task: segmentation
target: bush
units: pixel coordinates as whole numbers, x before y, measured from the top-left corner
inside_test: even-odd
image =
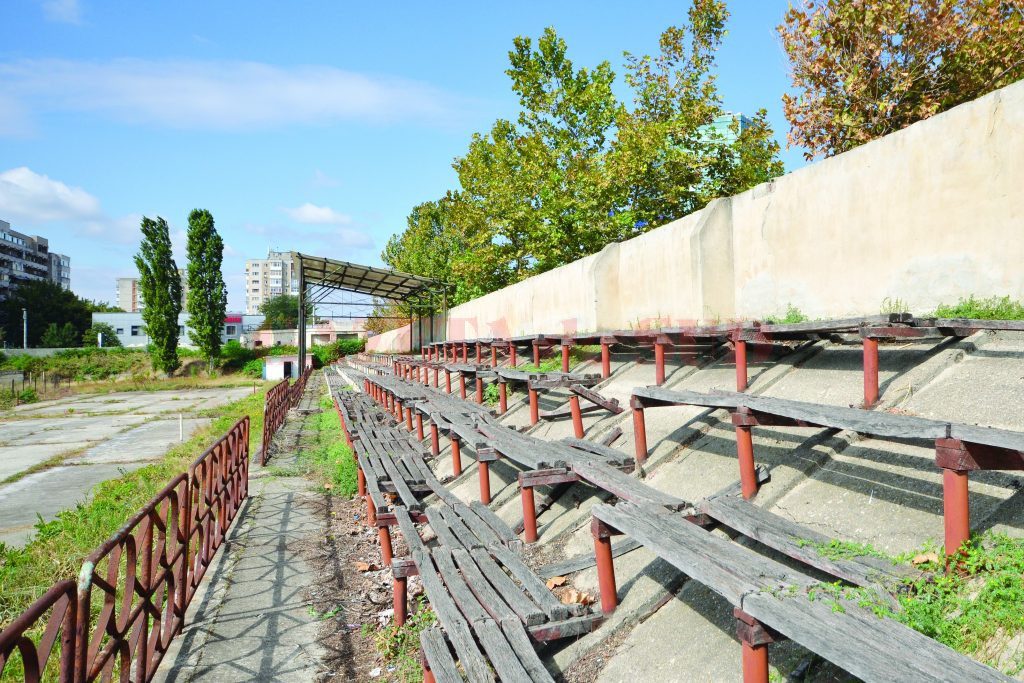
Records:
[[[949,305],[940,305],[932,316],[940,318],[956,318],[1002,320],[1019,320],[1024,319],[1024,305],[1008,296],[1001,297],[995,296],[985,299],[977,299],[972,295],[965,299],[961,298],[955,306]]]
[[[252,350],[245,347],[237,340],[230,340],[222,345],[220,355],[222,367],[226,369],[241,369],[245,367],[256,358],[256,353]]]
[[[28,387],[18,393],[18,403],[21,404],[38,402],[38,397],[34,387]]]
[[[121,342],[112,326],[106,323],[95,323],[83,333],[82,344],[85,347],[98,347],[98,334],[103,334],[103,347],[118,347],[122,346]]]
[[[70,377],[77,381],[104,380],[124,374],[150,373],[151,367],[148,355],[141,349],[91,347],[87,348],[63,350],[50,357],[32,357],[25,355],[11,355],[0,363],[0,370],[13,370],[25,373],[38,374],[43,372],[64,377]]]
[[[241,373],[247,376],[255,378],[262,378],[263,374],[263,368],[264,364],[262,360],[254,358],[245,363],[241,370]]]

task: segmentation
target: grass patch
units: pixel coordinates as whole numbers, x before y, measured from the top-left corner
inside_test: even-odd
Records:
[[[396,680],[405,683],[417,683],[422,680],[422,670],[419,658],[420,640],[420,633],[437,621],[436,615],[428,606],[424,598],[420,595],[404,626],[399,627],[392,623],[385,627],[376,629],[370,624],[364,624],[362,630],[363,636],[372,638],[375,649],[380,656],[389,680]]]
[[[262,429],[264,390],[211,411],[216,417],[210,425],[200,430],[187,441],[170,449],[162,460],[96,486],[87,502],[59,513],[54,520],[37,524],[37,534],[24,548],[18,549],[0,544],[0,624],[10,623],[59,578],[77,578],[82,560],[114,533],[173,478],[182,472],[211,445],[228,431],[233,424],[247,414],[250,419],[250,453],[258,447]]]
[[[351,451],[346,445],[342,431],[340,419],[329,395],[323,395],[320,400],[319,404],[323,411],[308,418],[315,421],[316,437],[312,445],[304,448],[298,453],[292,474],[304,475],[314,480],[322,489],[350,499],[357,492],[357,467]]]
[[[542,373],[553,372],[561,372],[561,357],[552,357],[550,358],[542,359],[539,365],[531,363],[526,363],[518,365],[515,369],[525,372],[538,372]]]
[[[935,312],[925,317],[982,319],[995,320],[1024,320],[1024,304],[1013,300],[1008,296],[1001,297],[995,296],[988,298],[977,299],[972,295],[965,299],[961,298],[956,305],[939,305]]]
[[[500,400],[500,392],[498,383],[490,383],[485,386],[483,394],[484,403],[491,406],[497,405]]]
[[[795,324],[809,321],[811,319],[794,305],[788,304],[785,314],[779,315],[773,315],[766,318],[764,322],[770,324]]]

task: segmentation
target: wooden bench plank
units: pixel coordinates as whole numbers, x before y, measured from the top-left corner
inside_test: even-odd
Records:
[[[484,576],[468,551],[460,549],[452,550],[452,556],[459,569],[462,573],[466,583],[486,612],[495,620],[500,623],[504,619],[512,619],[518,623],[520,619],[519,615],[502,599],[500,595]]]
[[[545,611],[527,596],[519,586],[506,574],[485,549],[477,548],[468,554],[493,588],[510,608],[524,624],[531,626],[544,623],[547,619]]]
[[[463,683],[464,680],[452,655],[442,630],[439,625],[434,625],[420,632],[420,644],[436,683]]]
[[[502,683],[530,683],[532,678],[527,672],[519,658],[506,639],[501,630],[494,621],[488,619],[474,624],[473,628],[494,669]]]
[[[634,457],[609,446],[600,443],[572,437],[562,438],[561,442],[577,450],[580,450],[593,456],[597,456],[613,465],[619,466],[634,462]]]
[[[430,554],[435,564],[439,574],[460,611],[464,615],[471,626],[475,626],[479,622],[490,618],[458,570],[454,562],[451,549],[444,547],[431,549]]]
[[[484,547],[484,543],[464,522],[451,506],[439,506],[436,508],[445,521],[452,533],[458,538],[460,545],[452,547],[463,547],[470,549],[477,547]]]
[[[553,621],[567,618],[571,612],[569,606],[563,604],[550,591],[542,580],[523,562],[521,558],[503,545],[493,545],[488,550],[512,575],[532,598]]]
[[[517,536],[513,533],[512,529],[486,505],[479,501],[474,500],[470,504],[471,509],[492,529],[502,542],[506,543],[513,542],[518,540]]]
[[[499,625],[507,640],[528,673],[532,681],[539,683],[555,683],[553,679],[539,658],[533,645],[520,622],[500,621]]]
[[[598,487],[615,495],[620,499],[638,503],[642,503],[663,506],[669,509],[678,510],[688,507],[689,503],[679,498],[659,491],[643,483],[634,477],[604,463],[591,460],[582,460],[571,464],[572,470],[583,479]]]
[[[476,513],[473,508],[464,504],[459,504],[451,508],[456,517],[461,521],[480,542],[483,548],[493,543],[500,543],[504,542]]]
[[[429,524],[441,544],[450,548],[465,548],[458,537],[449,526],[447,522],[440,513],[441,507],[428,507],[425,512]]]

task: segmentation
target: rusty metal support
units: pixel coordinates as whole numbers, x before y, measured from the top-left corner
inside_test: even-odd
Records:
[[[466,389],[465,374],[460,371],[459,376],[459,380],[460,396],[464,401],[467,396]]]
[[[601,342],[601,349],[602,373],[602,378],[607,379],[611,375],[610,360],[610,343]]]
[[[413,407],[409,407],[405,409],[407,431],[412,432],[414,428],[413,423]]]
[[[574,394],[569,397],[570,407],[575,438],[582,439],[584,435],[584,428],[582,420],[582,414],[580,404],[579,396]]]
[[[476,402],[482,405],[484,402],[484,383],[482,378],[477,374],[476,381]]]
[[[647,460],[648,454],[644,409],[642,405],[633,405],[633,412],[634,433],[635,449],[635,457],[638,465],[642,465]]]
[[[446,386],[446,392],[451,395],[452,392],[451,377],[451,371],[446,368],[445,370]]]
[[[434,457],[438,456],[440,452],[439,439],[439,432],[437,424],[432,422],[430,426],[431,432],[431,452]]]
[[[613,613],[618,604],[617,591],[611,542],[612,530],[605,524],[596,518],[592,518],[591,530],[594,541],[595,555],[598,577],[602,612],[607,615]]]
[[[499,384],[499,414],[504,414],[507,410],[507,383],[502,380]]]
[[[366,479],[365,474],[361,468],[357,468],[357,480],[358,494],[361,498],[366,495]]]
[[[539,417],[539,405],[538,392],[532,387],[528,389],[530,414],[530,424],[533,425],[537,424]]]
[[[381,524],[378,528],[379,543],[381,550],[382,561],[385,566],[390,566],[393,558],[393,547],[389,527],[385,524]]]
[[[462,362],[467,364],[468,360],[468,345],[464,340],[461,345],[462,353]]]
[[[452,465],[453,471],[453,475],[457,477],[461,474],[462,470],[461,457],[461,447],[459,438],[452,433],[451,438]]]
[[[656,342],[654,346],[655,361],[656,383],[658,385],[664,384],[665,380],[665,345],[661,343]]]
[[[404,626],[407,616],[407,577],[403,576],[401,577],[394,577],[393,582],[393,603],[395,624],[398,626]]]
[[[878,344],[877,339],[864,337],[863,342],[864,390],[864,408],[870,408],[878,401],[879,395]]]
[[[535,543],[538,539],[537,522],[534,489],[532,486],[521,486],[521,501],[523,513],[524,539],[526,543]]]
[[[490,367],[495,368],[497,365],[497,353],[496,346],[492,340],[490,347]]]
[[[439,369],[436,365],[433,369],[433,385],[435,389],[439,387]]]
[[[959,553],[964,543],[968,541],[970,536],[969,489],[969,472],[963,470],[943,469],[943,500],[945,535],[945,549],[947,558]]]
[[[510,342],[509,345],[510,363],[510,367],[515,367],[518,365],[517,358],[517,349],[514,343]]]
[[[377,521],[376,515],[376,511],[374,503],[371,497],[367,495],[366,499],[367,507],[367,523],[371,526],[375,526]]]
[[[482,503],[486,505],[490,503],[491,499],[489,468],[489,462],[478,460],[478,472],[480,492],[480,499]]]
[[[747,346],[746,340],[736,340],[734,343],[736,382],[737,391],[742,392],[746,390],[748,386]]]
[[[567,373],[569,372],[570,360],[570,346],[566,344],[562,344],[561,348],[561,352],[562,372]]]
[[[768,645],[776,640],[776,634],[770,631],[758,621],[738,608],[734,608],[734,615],[736,619],[737,635],[742,645],[742,667],[744,683],[769,683],[769,660]]]
[[[480,341],[475,341],[475,350],[476,364],[482,364],[482,350]]]
[[[753,452],[752,430],[750,426],[739,425],[735,427],[742,494],[745,499],[751,499],[758,491],[758,484]]]
[[[416,418],[416,424],[417,436],[418,440],[422,442],[425,437],[424,432],[423,421],[423,417],[421,413],[417,413]]]

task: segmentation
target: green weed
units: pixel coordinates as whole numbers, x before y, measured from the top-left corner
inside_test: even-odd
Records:
[[[933,314],[926,317],[1004,320],[1019,320],[1024,319],[1024,306],[1021,302],[1012,300],[1009,296],[977,299],[972,295],[965,299],[961,298],[956,305],[940,305]]]
[[[325,490],[341,496],[350,497],[357,491],[357,468],[351,451],[344,442],[340,419],[329,396],[324,395],[319,404],[323,411],[309,419],[315,420],[316,438],[311,447],[305,448],[297,455],[295,468],[297,473],[309,476],[318,482]]]
[[[420,595],[413,610],[403,626],[396,626],[393,622],[386,627],[375,629],[371,624],[364,624],[362,632],[364,636],[372,638],[375,649],[383,661],[385,668],[391,669],[392,679],[408,683],[418,682],[422,680],[422,669],[419,659],[420,633],[436,622],[436,615],[429,607],[424,597]]]
[[[766,318],[764,322],[771,324],[794,324],[808,321],[809,317],[798,308],[788,303],[787,309],[784,315],[773,315]]]

